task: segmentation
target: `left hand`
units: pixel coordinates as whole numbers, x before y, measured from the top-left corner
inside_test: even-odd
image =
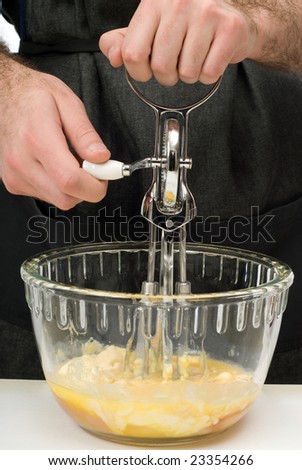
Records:
[[[256,45],[257,39],[257,30],[251,17],[225,0],[141,0],[140,4],[132,18],[128,28],[113,30],[102,35],[100,39],[100,48],[110,61],[112,66],[118,67],[124,64],[128,72],[135,80],[144,82],[154,76],[161,85],[172,86],[180,79],[187,83],[193,83],[199,81],[208,84],[216,82],[230,63],[236,63],[248,57]]]

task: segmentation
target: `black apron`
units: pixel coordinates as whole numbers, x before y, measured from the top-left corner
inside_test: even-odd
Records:
[[[195,242],[226,244],[269,254],[289,264],[295,273],[295,281],[290,291],[288,308],[285,312],[276,351],[288,351],[302,346],[302,317],[301,312],[302,254],[299,249],[302,235],[302,86],[300,77],[267,69],[249,60],[228,67],[219,90],[213,98],[192,114],[190,126],[189,153],[193,160],[193,168],[189,173],[189,186],[197,201],[198,215],[189,228],[189,239]],[[17,20],[22,32],[21,52],[28,56],[39,69],[57,76],[70,86],[83,101],[91,121],[112,153],[112,158],[130,162],[153,154],[154,127],[154,115],[129,89],[122,69],[114,71],[97,48],[97,40],[104,31],[127,25],[139,1],[103,0],[55,1],[29,0],[16,3],[26,4],[26,18]],[[1,252],[0,297],[0,320],[31,330],[30,314],[25,302],[23,287],[19,272],[22,261],[30,255],[65,244],[111,240],[141,239],[143,229],[136,229],[142,196],[150,184],[150,172],[139,172],[121,181],[110,182],[107,197],[98,204],[83,203],[71,210],[64,212],[32,198],[13,196],[0,183],[0,248]],[[152,82],[143,89],[158,102],[181,97],[186,101],[191,101],[193,91],[198,95],[200,88],[180,85],[171,91]],[[3,6],[8,16],[14,2],[4,2]]]

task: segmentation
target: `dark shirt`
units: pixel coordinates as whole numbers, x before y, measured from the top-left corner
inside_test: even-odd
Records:
[[[5,19],[9,22],[15,25],[16,29],[19,33],[20,30],[19,25],[20,1],[12,0],[3,0],[2,3],[2,13]]]

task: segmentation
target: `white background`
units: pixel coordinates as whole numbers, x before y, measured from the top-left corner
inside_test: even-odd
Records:
[[[12,52],[17,52],[18,50],[19,38],[13,26],[6,22],[2,16],[1,14],[0,16],[0,38],[4,41],[6,42]]]

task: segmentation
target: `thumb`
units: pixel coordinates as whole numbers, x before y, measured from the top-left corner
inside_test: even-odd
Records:
[[[61,120],[61,123],[66,137],[77,153],[82,160],[86,160],[97,163],[107,161],[110,157],[110,152],[103,142],[90,121],[88,117],[84,106],[81,100],[70,90],[70,94],[64,96],[64,98],[56,101]]]
[[[123,42],[126,34],[127,28],[120,28],[122,29],[117,29],[104,33],[100,38],[99,42],[99,46],[104,55],[107,57],[113,67],[118,67],[123,65],[123,61],[121,51]]]

